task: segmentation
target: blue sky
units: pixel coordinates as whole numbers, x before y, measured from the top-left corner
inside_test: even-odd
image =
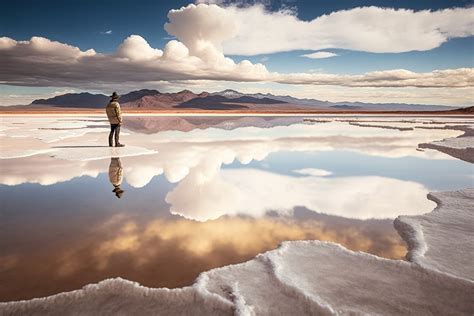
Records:
[[[0,14],[0,35],[18,41],[29,41],[34,35],[79,48],[83,52],[91,48],[97,53],[113,55],[126,38],[133,34],[141,36],[152,48],[164,50],[167,43],[177,37],[168,33],[163,26],[169,21],[168,11],[189,5],[191,1],[153,1],[149,0],[131,1],[92,1],[88,0],[46,1],[21,0],[4,2]],[[369,72],[402,69],[417,73],[425,73],[434,71],[474,67],[474,36],[445,35],[449,38],[435,48],[418,50],[415,44],[415,50],[387,52],[379,52],[371,48],[351,49],[351,44],[324,48],[299,43],[287,50],[276,46],[275,51],[261,53],[244,50],[245,54],[240,54],[241,50],[234,48],[242,43],[226,46],[225,39],[223,53],[237,64],[248,59],[252,64],[263,63],[268,72],[288,73],[320,73],[338,75],[362,75]],[[263,3],[266,15],[289,9],[300,23],[312,21],[324,14],[368,6],[397,9],[428,10],[434,11],[452,8],[468,8],[472,3],[468,1],[288,1],[242,1],[235,3],[227,1],[218,5],[224,8],[234,7],[247,8]],[[209,82],[200,85],[188,78],[211,81],[215,78],[211,75],[188,75],[184,80],[179,75],[159,82],[154,79],[142,85],[135,79],[137,89],[146,84],[164,90],[177,90],[188,85],[193,90],[207,90],[212,86],[256,90],[262,87],[276,93],[280,90],[288,91],[287,80],[264,80],[231,75],[216,79],[216,85]],[[0,77],[0,92],[6,100],[8,96],[29,95],[24,98],[45,94],[73,90],[94,90],[91,86],[77,83],[65,84],[50,78],[46,81],[51,84],[17,81],[18,74],[8,74]],[[301,56],[318,51],[336,53],[336,57],[317,59],[306,58]],[[305,84],[295,86],[295,95],[311,97],[308,92],[313,88]],[[360,86],[349,89],[345,83],[327,95],[327,99],[337,97],[337,90],[344,89],[356,92],[364,88]],[[441,87],[446,98],[454,93],[451,87]],[[469,100],[451,102],[447,99],[441,103],[468,104]],[[109,88],[104,78],[97,91]],[[348,24],[345,32],[350,35],[352,28]],[[450,21],[438,21],[443,28]],[[249,81],[259,82],[250,88]],[[394,87],[385,87],[386,91],[393,91]],[[382,21],[369,27],[377,28]],[[179,38],[185,45],[190,46],[184,39]],[[260,40],[262,47],[269,43]],[[33,74],[39,77],[44,78],[44,74]],[[14,102],[15,97],[9,97],[10,102]],[[336,37],[332,45],[339,42]],[[126,87],[135,88],[132,83]],[[405,89],[401,95],[407,95]]]
[[[474,63],[474,42],[472,38],[460,38],[453,39],[435,49],[427,51],[414,51],[402,53],[374,53],[336,49],[327,49],[324,51],[333,52],[339,55],[337,58],[313,59],[301,57],[301,55],[312,52],[308,50],[301,50],[289,52],[251,56],[232,56],[237,61],[248,59],[254,62],[260,62],[262,58],[269,59],[264,62],[269,68],[276,71],[285,72],[314,70],[342,74],[355,74],[378,70],[385,70],[401,68],[419,72],[424,72],[439,69],[445,69],[465,67],[473,67]]]

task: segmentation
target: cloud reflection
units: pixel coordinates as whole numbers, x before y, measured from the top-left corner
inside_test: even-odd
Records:
[[[10,248],[11,253],[6,256],[8,263],[1,266],[8,279],[9,288],[0,287],[0,300],[27,299],[79,288],[89,283],[95,283],[106,278],[119,276],[151,287],[179,287],[191,284],[200,273],[213,268],[246,261],[258,254],[277,247],[280,242],[287,240],[318,239],[337,242],[353,250],[359,250],[390,258],[402,258],[406,252],[405,246],[393,228],[391,221],[360,221],[321,215],[306,211],[304,219],[284,217],[265,217],[257,219],[246,217],[226,217],[203,223],[180,218],[144,220],[128,214],[119,213],[107,219],[100,218],[100,214],[85,221],[80,214],[71,216],[62,221],[61,227],[45,224],[29,230],[28,238],[19,236],[16,241],[22,243],[22,247]],[[18,221],[15,232],[26,225]],[[59,242],[55,237],[59,234],[64,238]],[[31,262],[42,262],[41,266]]]
[[[259,217],[270,211],[275,211],[285,214],[290,214],[295,206],[304,206],[316,212],[358,219],[381,218],[394,218],[401,214],[412,215],[425,213],[433,209],[435,204],[425,198],[429,190],[419,183],[375,176],[328,178],[314,176],[296,177],[288,176],[255,169],[231,169],[214,172],[213,177],[207,177],[209,173],[202,174],[202,168],[196,168],[166,196],[166,200],[171,206],[171,212],[193,220],[204,221],[217,218],[224,215],[235,215],[242,214]]]
[[[229,164],[236,160],[243,164],[256,160],[262,160],[270,154],[283,151],[292,152],[316,152],[336,150],[348,150],[374,156],[395,158],[408,156],[433,159],[447,159],[447,155],[434,151],[421,152],[416,150],[418,144],[459,135],[461,131],[416,129],[412,131],[376,130],[376,136],[373,128],[366,128],[350,125],[345,122],[337,122],[315,125],[302,124],[284,125],[294,123],[294,117],[287,122],[281,118],[275,121],[258,119],[254,123],[265,128],[249,126],[253,121],[248,119],[230,122],[231,128],[219,120],[210,120],[220,128],[193,129],[189,132],[167,131],[150,135],[133,132],[124,136],[127,142],[142,149],[134,152],[135,158],[126,160],[126,178],[128,183],[135,187],[143,187],[155,176],[163,174],[170,182],[175,183],[185,178],[191,170],[197,166],[204,168],[201,174],[210,173],[204,177],[214,177],[213,173],[224,164]],[[26,183],[54,184],[54,178],[58,182],[84,175],[96,176],[99,171],[93,160],[109,157],[93,146],[103,144],[104,138],[98,133],[81,132],[75,137],[55,141],[55,149],[35,138],[36,131],[31,129],[29,139],[4,136],[0,139],[4,145],[1,152],[9,157],[30,156],[28,160],[6,159],[1,160],[2,168],[0,183],[11,185]],[[38,154],[52,152],[63,161],[54,162],[50,159],[48,165],[41,163],[47,159]],[[51,120],[33,120],[38,129],[51,124]],[[166,118],[154,119],[151,129],[161,121],[166,127]],[[55,134],[56,130],[41,130],[40,138],[46,137],[45,133]],[[61,168],[49,168],[50,162],[64,167]],[[15,118],[9,118],[6,125],[13,125]],[[79,149],[69,147],[83,144],[88,145]],[[63,127],[70,123],[59,121],[59,126]],[[236,127],[241,123],[247,127]],[[37,179],[48,177],[48,181]],[[140,119],[142,125],[147,120]],[[198,120],[195,124],[205,124]],[[84,159],[92,161],[85,164]],[[83,129],[94,129],[88,126]],[[271,127],[273,123],[280,125]],[[39,176],[41,172],[46,174]],[[149,154],[155,152],[159,154]]]

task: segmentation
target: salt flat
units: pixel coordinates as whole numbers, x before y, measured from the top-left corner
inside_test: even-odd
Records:
[[[320,314],[381,313],[402,314],[472,314],[474,307],[470,299],[474,290],[472,269],[473,191],[472,165],[469,161],[474,145],[470,134],[474,121],[466,118],[415,118],[325,117],[325,122],[304,121],[304,117],[228,117],[219,118],[163,117],[152,120],[129,116],[123,129],[124,148],[105,147],[109,126],[101,116],[55,117],[10,116],[1,118],[1,190],[10,229],[3,232],[7,250],[0,255],[8,265],[2,274],[21,277],[30,272],[35,285],[57,279],[88,275],[90,284],[82,289],[51,291],[48,297],[0,303],[0,313],[9,315],[30,314],[40,310],[45,314],[73,314],[79,312],[109,314],[124,313],[273,315],[277,313]],[[145,286],[120,278],[101,277],[100,271],[136,271],[132,278],[153,279],[153,273],[161,275],[155,264],[162,257],[174,258],[169,247],[179,247],[194,267],[210,256],[218,263],[216,255],[227,248],[229,257],[236,256],[235,261],[201,271],[195,282],[169,290],[152,284]],[[79,238],[64,248],[54,235],[46,239],[42,230],[29,232],[39,240],[48,240],[54,251],[43,254],[42,245],[14,234],[25,222],[34,221],[49,231],[60,230],[58,219],[71,233],[77,231]],[[125,195],[120,201],[110,194],[110,185],[105,177],[111,159],[122,158]],[[57,268],[58,276],[42,270],[37,273],[28,265],[27,254],[18,252],[15,238],[24,245],[31,244],[37,256],[53,258],[49,265]],[[393,235],[382,235],[394,220],[397,231],[408,244],[407,261],[387,254],[404,252]],[[56,192],[75,192],[64,206]],[[455,153],[419,144],[430,144],[455,149]],[[33,202],[21,201],[26,192]],[[77,227],[67,221],[68,217],[81,224]],[[459,151],[468,159],[457,160]],[[31,203],[35,204],[35,212],[29,211]],[[41,290],[41,286],[32,285],[32,290]],[[86,242],[92,247],[84,253]],[[180,270],[166,270],[178,275]],[[69,233],[60,233],[66,239]],[[171,265],[179,264],[169,259]]]

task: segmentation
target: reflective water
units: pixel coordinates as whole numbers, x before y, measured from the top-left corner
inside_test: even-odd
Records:
[[[155,287],[177,287],[192,284],[199,273],[217,267],[245,261],[262,252],[275,248],[284,240],[316,239],[337,242],[348,248],[390,258],[403,258],[407,249],[393,227],[393,219],[400,214],[418,214],[431,211],[436,204],[426,199],[428,191],[457,189],[474,186],[472,165],[435,151],[418,151],[417,144],[459,135],[463,132],[444,129],[444,122],[433,123],[432,118],[406,122],[395,122],[391,119],[376,123],[379,127],[356,126],[336,118],[326,123],[310,123],[298,117],[176,117],[158,118],[128,117],[121,140],[127,147],[117,150],[106,147],[108,127],[104,119],[96,117],[70,118],[15,118],[2,118],[0,134],[2,149],[0,184],[0,300],[5,301],[44,296],[81,287],[111,277],[121,277]],[[380,128],[381,123],[387,126],[410,126],[411,130]]]

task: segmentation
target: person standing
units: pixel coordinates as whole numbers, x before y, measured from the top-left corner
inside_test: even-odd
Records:
[[[114,93],[110,96],[111,100],[106,107],[106,113],[111,126],[111,130],[109,136],[109,147],[113,147],[113,139],[115,133],[115,147],[124,147],[124,144],[121,144],[119,140],[120,130],[122,123],[122,115],[120,105],[118,102],[119,96],[116,92],[112,92]]]

